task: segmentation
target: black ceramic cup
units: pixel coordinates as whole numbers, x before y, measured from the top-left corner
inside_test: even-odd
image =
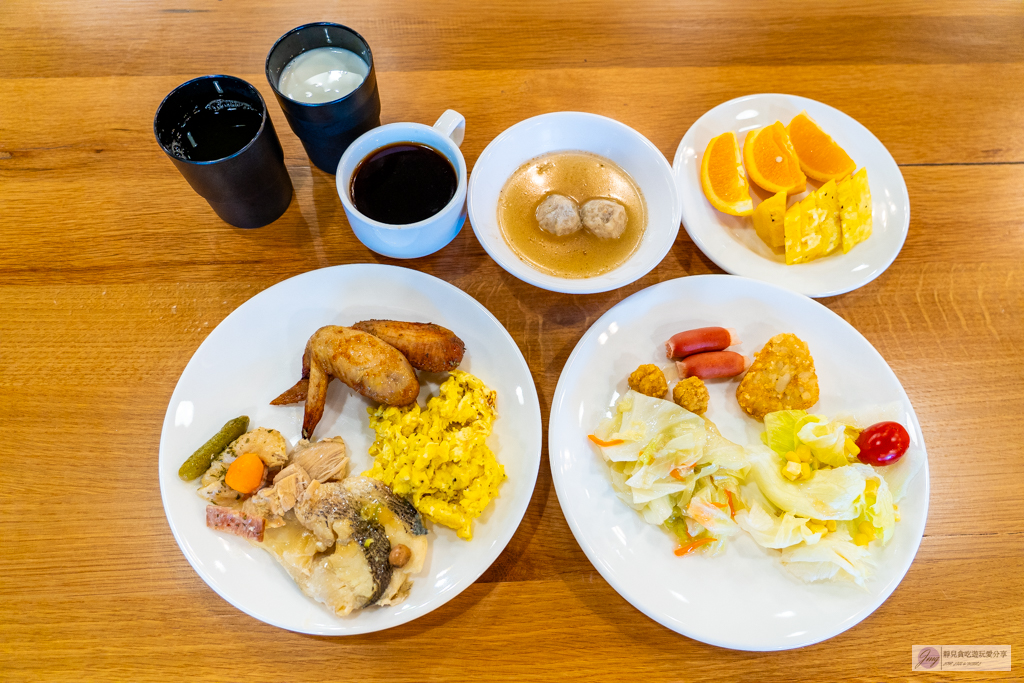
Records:
[[[284,162],[283,151],[263,99],[255,87],[243,80],[225,75],[211,75],[193,79],[175,88],[161,103],[154,118],[154,132],[161,147],[194,190],[207,201],[220,218],[231,225],[242,228],[256,228],[271,223],[283,214],[292,199],[293,187]]]
[[[320,169],[335,175],[340,158],[351,142],[367,131],[380,125],[380,103],[371,51],[365,40],[350,28],[335,23],[321,22],[300,26],[283,35],[270,50],[266,62],[266,76],[294,133],[299,137],[311,161]],[[279,82],[282,70],[294,58],[305,51],[323,47],[335,47],[347,49],[359,55],[369,67],[368,74],[359,87],[349,94],[333,101],[320,103],[302,102],[290,99],[279,90]]]

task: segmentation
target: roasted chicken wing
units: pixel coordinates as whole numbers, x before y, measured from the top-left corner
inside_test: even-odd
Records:
[[[367,320],[353,324],[353,328],[370,334],[386,342],[400,351],[414,368],[429,372],[448,372],[458,367],[464,357],[465,343],[451,331],[441,326],[431,323],[419,323],[385,320]]]
[[[412,366],[398,350],[374,336],[355,329],[339,326],[325,326],[315,332],[307,344],[303,359],[303,374],[308,377],[302,435],[308,439],[322,417],[328,384],[333,377],[338,379],[362,395],[385,405],[402,406],[415,402],[419,392],[419,384]],[[305,378],[272,402],[276,405],[303,400],[300,391]]]

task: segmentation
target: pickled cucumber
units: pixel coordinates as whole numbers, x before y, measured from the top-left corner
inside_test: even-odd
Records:
[[[183,481],[191,481],[204,474],[209,467],[213,458],[224,450],[229,444],[247,431],[250,419],[246,416],[241,416],[227,422],[218,433],[211,438],[192,454],[183,464],[180,468],[178,474]]]

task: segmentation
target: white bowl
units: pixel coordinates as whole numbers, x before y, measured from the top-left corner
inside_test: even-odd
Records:
[[[612,290],[633,282],[649,272],[663,259],[674,242],[679,230],[682,209],[671,167],[658,148],[637,131],[615,120],[594,114],[577,112],[555,112],[527,119],[503,131],[487,146],[477,161],[470,177],[468,197],[468,211],[473,230],[486,251],[502,268],[524,281],[544,289],[568,293],[594,293]],[[540,272],[520,259],[511,249],[501,233],[497,218],[498,197],[505,183],[514,171],[530,159],[547,153],[562,150],[580,150],[600,155],[612,160],[630,175],[640,188],[647,205],[648,223],[638,248],[624,264],[602,275],[580,279],[563,278]]]

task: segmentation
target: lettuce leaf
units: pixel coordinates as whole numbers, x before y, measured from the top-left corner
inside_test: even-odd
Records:
[[[714,494],[714,487],[709,485],[702,488],[692,497],[686,510],[687,516],[692,518],[709,531],[712,536],[719,540],[735,535],[739,530],[739,526],[732,520],[728,506],[723,508],[715,505]]]
[[[845,425],[838,422],[822,422],[808,422],[801,427],[797,434],[797,438],[800,442],[809,446],[813,455],[822,462],[833,467],[841,467],[849,464],[845,449],[846,437]]]
[[[748,451],[751,468],[749,476],[758,486],[765,497],[783,511],[810,518],[822,520],[846,520],[858,518],[861,512],[857,504],[861,502],[865,488],[865,474],[854,467],[847,466],[834,469],[818,470],[810,480],[795,482],[786,479],[782,474],[783,459],[773,451],[763,447],[755,447]]]
[[[784,567],[794,575],[807,582],[835,579],[848,580],[862,586],[874,571],[874,562],[867,547],[855,546],[846,530],[838,530],[827,534],[813,545],[800,544],[783,549],[781,559]]]
[[[874,479],[878,481],[878,488],[875,494],[875,502],[870,505],[865,497],[864,518],[876,528],[882,531],[881,541],[884,546],[890,540],[895,526],[895,514],[893,496],[884,478],[878,474],[878,470],[883,469],[864,464],[850,465],[862,472],[866,479]]]
[[[764,418],[765,432],[767,436],[767,446],[780,455],[784,455],[788,452],[793,451],[798,447],[797,436],[797,424],[808,414],[803,410],[785,410],[766,414]]]
[[[812,532],[807,526],[809,519],[799,518],[788,512],[780,516],[774,515],[754,500],[749,509],[738,510],[735,515],[735,519],[740,528],[749,533],[758,544],[766,548],[779,549],[789,547],[804,542],[810,545],[820,541],[822,532]]]

